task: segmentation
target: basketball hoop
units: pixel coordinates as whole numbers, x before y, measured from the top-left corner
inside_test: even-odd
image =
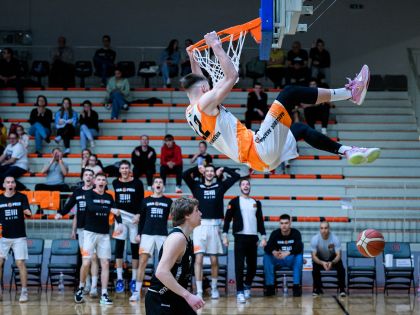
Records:
[[[244,24],[231,27],[216,33],[222,43],[229,43],[226,52],[232,61],[236,70],[239,71],[239,63],[242,50],[246,35],[250,33],[257,43],[261,43],[261,19],[258,18]],[[206,70],[211,77],[213,84],[214,85],[225,77],[219,61],[217,57],[212,54],[211,49],[206,43],[204,39],[189,47],[189,50],[192,50],[195,61],[199,63],[200,67]]]

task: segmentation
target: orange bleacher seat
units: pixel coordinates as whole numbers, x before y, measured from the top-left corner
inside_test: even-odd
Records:
[[[39,205],[42,209],[48,209],[50,205],[50,191],[34,191],[34,195],[35,203]]]
[[[60,208],[60,191],[51,191],[50,194],[50,200],[48,208],[50,210],[57,210],[57,212]]]

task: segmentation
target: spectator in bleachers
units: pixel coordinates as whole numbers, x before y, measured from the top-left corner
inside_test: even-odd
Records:
[[[80,115],[79,121],[80,125],[80,143],[82,150],[87,149],[87,140],[89,140],[91,149],[95,147],[94,138],[98,136],[99,132],[99,120],[98,113],[92,109],[92,103],[88,100],[86,100],[82,103],[83,109]]]
[[[270,57],[266,67],[266,76],[273,82],[274,88],[283,88],[283,78],[285,78],[287,74],[287,69],[286,65],[287,53],[283,49],[279,48],[273,48],[270,53]]]
[[[317,296],[323,293],[322,289],[321,270],[337,270],[338,284],[340,296],[346,296],[345,289],[345,270],[342,262],[341,243],[337,236],[331,232],[329,222],[323,221],[320,225],[320,232],[311,238],[311,246],[313,266],[312,274],[313,278],[313,295]]]
[[[315,129],[315,125],[316,121],[320,120],[322,125],[321,133],[327,136],[327,130],[329,119],[330,109],[331,105],[330,101],[316,105],[310,104],[301,104],[304,110],[305,119],[307,123],[311,128]],[[319,86],[316,79],[312,78],[309,83],[309,87],[315,88]],[[318,87],[328,88],[325,84]]]
[[[20,67],[19,63],[17,59],[13,57],[13,50],[10,48],[4,48],[2,51],[2,58],[0,58],[0,88],[5,87],[14,87],[16,90],[19,104],[24,102],[24,96],[23,83],[21,79],[21,74]]]
[[[133,177],[138,178],[144,174],[146,175],[147,183],[147,190],[151,191],[152,186],[153,182],[153,176],[156,171],[156,153],[153,147],[149,146],[149,137],[146,135],[141,135],[141,145],[136,147],[133,151],[131,155],[131,161],[133,165]]]
[[[282,267],[287,267],[293,270],[293,296],[298,297],[302,295],[301,286],[300,287],[301,281],[303,261],[303,244],[300,232],[296,229],[291,227],[291,217],[287,214],[280,215],[280,228],[273,231],[264,250],[265,252],[263,261],[264,265],[265,283],[265,295],[270,296],[275,294],[274,280],[275,278],[275,267],[278,265]]]
[[[93,171],[95,175],[103,172],[102,169],[102,167],[100,166],[98,158],[96,154],[92,154],[89,156],[88,163],[84,169],[89,169]]]
[[[164,137],[164,143],[161,149],[161,157],[160,176],[162,177],[165,187],[167,174],[176,174],[176,193],[181,193],[182,191],[181,187],[182,183],[182,178],[183,164],[181,148],[176,144],[172,135],[168,134]]]
[[[3,122],[2,118],[0,118],[0,156],[4,151],[5,147],[7,144],[7,129]]]
[[[42,146],[42,140],[47,141],[45,142],[50,143],[51,126],[53,119],[52,111],[47,108],[47,101],[46,97],[42,95],[38,95],[36,103],[34,104],[35,108],[31,111],[29,122],[31,126],[29,130],[29,134],[35,137],[35,149],[37,154],[41,154]]]
[[[111,119],[115,120],[118,119],[119,113],[121,109],[128,110],[129,106],[130,94],[130,85],[128,79],[123,77],[121,69],[116,68],[114,72],[115,75],[109,79],[106,89],[107,95],[105,101],[107,110],[111,108]]]
[[[77,125],[78,120],[78,116],[76,112],[72,108],[72,103],[70,98],[66,97],[62,100],[60,109],[55,113],[55,126],[57,131],[57,135],[55,139],[55,143],[59,144],[61,140],[63,140],[65,148],[64,154],[65,156],[70,153],[70,140],[74,137],[75,133],[75,129]]]
[[[169,43],[168,47],[164,49],[161,55],[161,60],[160,60],[162,76],[163,80],[163,87],[171,87],[171,77],[178,75],[179,69],[180,58],[179,45],[178,40],[172,39]]]
[[[317,39],[316,46],[310,49],[309,58],[309,66],[311,70],[311,77],[316,78],[319,82],[323,82],[330,85],[330,69],[331,61],[329,52],[325,48],[325,42],[321,39]]]
[[[89,158],[92,154],[91,150],[87,149],[83,149],[81,153],[81,174],[82,174],[84,169],[85,169],[89,162]]]
[[[21,143],[19,143],[17,133],[13,131],[9,133],[8,137],[9,143],[6,147],[3,153],[0,157],[0,182],[3,182],[4,178],[8,176],[12,176],[16,179],[20,177],[28,171],[28,161],[27,152]]]
[[[200,141],[198,145],[198,152],[191,158],[190,163],[192,164],[196,163],[197,164],[197,168],[195,168],[193,173],[192,174],[193,178],[198,178],[202,180],[204,176],[205,166],[209,165],[213,163],[213,159],[211,155],[207,153],[207,142],[203,141]]]
[[[252,120],[263,120],[265,116],[268,111],[267,102],[267,94],[263,90],[262,84],[255,81],[253,91],[248,93],[247,104],[247,110],[245,113],[245,124],[248,129],[251,129]]]
[[[27,133],[25,131],[23,126],[19,124],[16,128],[16,132],[19,138],[19,143],[21,143],[24,147],[26,151],[28,150],[29,142],[29,137]]]
[[[184,53],[183,56],[181,64],[181,76],[184,76],[192,72],[191,67],[191,65],[188,53]],[[193,41],[190,39],[186,39],[185,42],[185,51],[189,46],[193,45]]]
[[[301,44],[298,40],[292,43],[292,49],[288,53],[287,57],[288,69],[288,73],[287,77],[286,84],[306,85],[308,74],[308,55],[307,51],[301,48]]]
[[[44,166],[41,172],[46,175],[45,183],[39,183],[35,185],[35,190],[46,191],[55,191],[66,192],[70,191],[69,186],[64,182],[65,178],[69,171],[68,166],[63,160],[63,154],[59,148],[55,148],[52,152],[53,156],[49,162],[49,163]]]
[[[51,55],[52,60],[51,67],[49,82],[50,87],[75,87],[75,70],[73,62],[73,49],[66,45],[66,38],[61,35],[58,39],[58,46],[52,50]]]
[[[111,38],[109,35],[105,35],[102,37],[103,47],[97,50],[96,51],[93,60],[96,74],[101,77],[101,84],[104,88],[106,86],[107,80],[112,74],[115,66],[116,52],[111,49]]]

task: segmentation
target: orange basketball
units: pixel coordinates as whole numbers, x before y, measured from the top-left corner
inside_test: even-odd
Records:
[[[368,257],[375,257],[381,254],[384,250],[385,242],[383,235],[379,232],[373,229],[368,229],[361,232],[358,236],[357,242],[356,244],[359,251],[363,256]]]

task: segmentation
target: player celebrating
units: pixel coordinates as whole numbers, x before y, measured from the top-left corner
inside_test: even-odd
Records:
[[[217,288],[218,270],[218,259],[217,254],[223,254],[222,242],[219,228],[222,222],[224,214],[224,206],[223,201],[225,192],[241,177],[235,171],[229,168],[219,168],[216,173],[213,165],[207,165],[204,169],[204,183],[197,182],[191,176],[196,173],[197,167],[192,168],[184,172],[183,177],[193,195],[199,202],[203,215],[201,225],[195,229],[193,234],[195,261],[195,275],[197,291],[197,295],[202,297],[203,293],[202,281],[203,273],[203,257],[204,253],[209,254],[211,261],[211,299],[219,299],[219,292]],[[220,180],[223,176],[224,171],[231,176],[224,180]],[[218,180],[214,182],[216,175]]]
[[[61,219],[64,215],[68,214],[75,205],[77,205],[77,209],[76,214],[73,220],[72,233],[72,238],[75,239],[77,235],[80,251],[82,254],[84,239],[83,234],[86,218],[86,193],[93,189],[93,182],[94,172],[90,169],[83,169],[82,175],[83,185],[82,187],[75,190],[69,199],[64,205],[63,209],[59,210],[54,219]],[[88,294],[92,297],[97,297],[98,269],[99,268],[96,253],[94,253],[91,262],[91,285],[89,284],[90,280],[89,275],[86,280],[86,284],[84,293]]]
[[[171,209],[171,213],[174,229],[170,232],[159,253],[159,263],[155,273],[152,278],[145,300],[146,315],[178,315],[180,314],[185,315],[196,314],[196,311],[204,306],[204,301],[199,297],[192,294],[186,289],[188,285],[191,275],[193,255],[193,245],[189,236],[195,227],[199,226],[201,214],[198,208],[198,203],[197,199],[181,198],[173,202]]]
[[[136,289],[129,300],[132,301],[139,301],[141,289],[148,260],[152,257],[156,247],[159,252],[168,234],[167,223],[172,203],[172,200],[163,195],[164,185],[162,178],[158,177],[154,179],[152,187],[153,190],[153,194],[143,200],[141,209],[137,240],[140,244],[139,252],[140,256],[140,261],[137,276]]]
[[[142,182],[138,179],[131,176],[130,162],[126,160],[122,160],[119,167],[120,178],[114,180],[112,184],[115,192],[115,197],[116,207],[123,210],[120,213],[123,224],[121,228],[123,232],[119,234],[114,232],[113,237],[116,241],[116,256],[117,272],[116,293],[121,293],[125,290],[123,278],[123,261],[125,242],[128,235],[131,246],[132,258],[132,279],[130,283],[130,288],[131,292],[134,292],[136,287],[136,279],[139,260],[138,248],[138,243],[136,240],[138,229],[137,225],[139,221],[139,214],[143,198],[144,198],[144,190]]]
[[[315,148],[325,151],[346,156],[349,163],[355,165],[374,161],[380,156],[380,148],[361,148],[342,145],[332,140],[304,124],[299,123],[293,124],[286,109],[298,103],[315,104],[333,101],[350,100],[359,105],[363,103],[369,81],[369,68],[365,65],[354,80],[350,80],[344,89],[328,89],[288,86],[277,97],[261,125],[259,131],[255,133],[247,128],[231,113],[225,107],[220,104],[228,95],[238,78],[238,74],[231,60],[224,50],[216,33],[212,32],[205,35],[206,42],[212,49],[223,70],[224,77],[211,89],[198,64],[193,58],[191,48],[187,49],[191,60],[192,73],[182,78],[181,83],[187,93],[190,103],[186,111],[187,121],[196,133],[203,137],[206,141],[238,163],[243,163],[258,171],[269,171],[274,169],[283,161],[298,157],[296,141],[302,139]]]
[[[4,193],[0,195],[0,224],[2,227],[2,238],[0,238],[0,279],[2,279],[3,264],[9,253],[11,248],[18,268],[22,286],[19,302],[23,303],[28,301],[27,280],[27,271],[25,262],[28,258],[28,252],[26,236],[26,231],[24,219],[26,217],[30,217],[32,214],[30,210],[28,200],[26,196],[16,191],[16,182],[14,177],[8,176],[4,178],[3,187],[5,189]],[[0,286],[0,301],[2,297],[2,289]]]
[[[99,172],[95,177],[95,189],[89,191],[86,195],[86,218],[84,232],[84,239],[82,256],[83,260],[80,272],[80,281],[79,288],[76,292],[74,298],[76,303],[84,303],[84,288],[92,257],[95,250],[101,264],[101,281],[102,291],[100,303],[105,305],[109,305],[113,304],[112,300],[109,298],[107,290],[109,277],[109,261],[111,258],[111,243],[109,233],[109,218],[111,214],[115,215],[116,221],[121,224],[122,222],[118,209],[115,209],[115,204],[111,195],[105,192],[105,188],[107,184],[106,176]]]

